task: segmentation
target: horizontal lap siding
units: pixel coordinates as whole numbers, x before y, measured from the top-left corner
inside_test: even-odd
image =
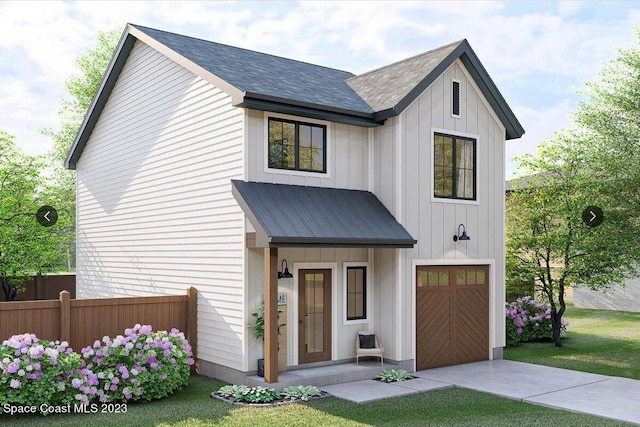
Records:
[[[228,95],[142,43],[137,41],[83,153],[77,165],[78,228],[77,233],[77,288],[79,298],[177,294],[192,286],[198,288],[199,358],[238,369],[242,368],[242,343],[245,338],[243,299],[244,235],[243,214],[231,195],[230,179],[243,179],[243,110],[232,107]]]

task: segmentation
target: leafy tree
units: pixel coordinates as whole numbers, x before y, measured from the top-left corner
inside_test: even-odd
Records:
[[[37,223],[35,215],[40,206],[45,204],[42,197],[43,183],[41,172],[44,165],[42,158],[23,154],[13,142],[13,138],[4,132],[0,132],[0,283],[7,301],[14,300],[18,292],[22,291],[26,276],[52,271],[56,269],[60,262],[58,243],[55,233],[55,226],[46,229]]]
[[[507,269],[509,280],[524,283],[534,279],[537,288],[551,304],[554,343],[560,347],[561,320],[566,308],[564,293],[567,288],[580,284],[596,290],[605,290],[614,284],[623,285],[626,279],[636,276],[640,258],[640,81],[640,50],[636,48],[619,52],[618,57],[603,67],[598,81],[588,84],[584,93],[585,97],[574,114],[577,130],[559,132],[554,139],[542,143],[536,156],[527,155],[520,158],[520,170],[529,177],[515,182],[507,199]],[[586,206],[602,207],[605,221],[599,227],[589,227],[582,220],[581,216]],[[640,30],[636,38],[640,42]]]
[[[75,137],[97,91],[117,45],[120,34],[120,30],[114,30],[107,32],[99,32],[96,45],[77,58],[77,65],[81,74],[71,76],[66,83],[66,89],[70,97],[61,101],[61,107],[59,113],[62,120],[60,131],[46,130],[42,131],[53,139],[53,148],[48,156],[50,163],[51,184],[49,195],[59,213],[59,229],[62,236],[60,249],[65,255],[66,268],[71,269],[73,265],[75,242],[75,171],[64,169],[64,162]]]

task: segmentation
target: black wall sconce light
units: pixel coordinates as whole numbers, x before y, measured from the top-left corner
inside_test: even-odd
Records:
[[[470,237],[466,234],[466,230],[464,224],[460,224],[458,227],[458,234],[453,236],[453,241],[456,242],[459,240],[464,241],[469,241]],[[462,227],[462,231],[461,233],[461,229]]]
[[[278,272],[278,279],[287,278],[293,278],[293,275],[289,272],[286,259],[283,259],[281,267],[282,272]]]

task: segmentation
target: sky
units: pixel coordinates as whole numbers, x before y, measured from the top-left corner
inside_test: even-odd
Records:
[[[616,56],[617,49],[634,47],[634,28],[640,27],[640,2],[590,1],[535,1],[444,2],[376,1],[339,2],[321,1],[302,2],[168,1],[77,1],[73,2],[0,0],[0,130],[13,135],[18,146],[30,154],[44,154],[51,148],[51,139],[42,134],[41,129],[58,129],[60,103],[66,96],[65,81],[78,71],[75,61],[78,55],[95,46],[98,32],[124,28],[127,22],[344,70],[359,74],[463,38],[467,39],[526,131],[522,139],[507,141],[507,178],[513,176],[516,165],[511,158],[534,150],[540,142],[553,136],[554,131],[571,126],[570,114],[581,99],[577,91],[596,79],[603,64]]]

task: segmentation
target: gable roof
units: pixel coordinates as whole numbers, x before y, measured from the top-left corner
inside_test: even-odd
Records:
[[[403,99],[440,65],[444,63],[445,59],[464,41],[459,41],[441,47],[350,78],[347,82],[362,98],[378,112],[395,108]]]
[[[518,138],[524,134],[524,130],[466,40],[456,42],[358,76],[348,72],[180,35],[128,23],[99,89],[75,139],[65,163],[66,168],[74,169],[136,41],[140,40],[183,66],[190,71],[213,84],[230,95],[234,106],[313,118],[354,125],[372,127],[382,125],[386,119],[398,115],[440,75],[458,59],[462,61],[505,127],[507,139]]]
[[[189,60],[199,65],[244,93],[244,98],[277,99],[313,105],[321,109],[340,110],[345,112],[371,114],[373,110],[346,82],[347,78],[354,77],[352,73],[258,52],[166,32],[136,25],[136,28]]]
[[[366,191],[240,181],[232,179],[232,193],[256,230],[257,245],[267,247],[369,247],[410,248],[417,242],[395,219],[374,194]]]
[[[506,128],[506,139],[515,139],[520,137],[524,134],[524,130],[507,103],[466,39],[458,41],[386,66],[354,77],[348,80],[348,84],[377,112],[373,115],[375,120],[384,120],[399,114],[425,90],[448,68],[458,59],[462,61],[482,93]]]

